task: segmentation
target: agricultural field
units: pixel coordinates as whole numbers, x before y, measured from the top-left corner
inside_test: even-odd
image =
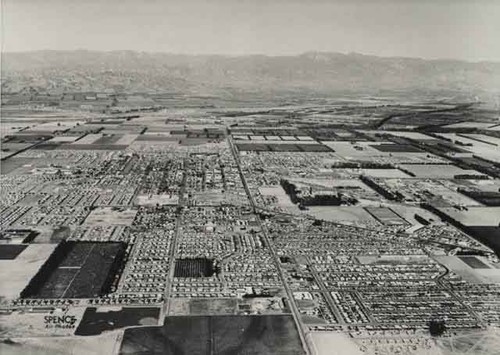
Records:
[[[150,326],[157,325],[160,311],[160,308],[122,307],[102,307],[100,308],[90,307],[85,310],[85,312],[75,332],[75,335],[84,336],[92,336],[97,335],[117,329],[133,326]]]
[[[130,328],[125,331],[124,338],[120,350],[120,354],[134,354],[139,351],[152,353],[173,354],[220,354],[239,353],[243,352],[250,355],[295,355],[304,354],[299,338],[291,316],[210,316],[170,317],[166,319],[162,327],[152,327]]]
[[[118,268],[120,268],[125,248],[124,243],[65,242],[61,242],[51,256],[20,295],[24,298],[84,298],[97,297],[107,292]]]

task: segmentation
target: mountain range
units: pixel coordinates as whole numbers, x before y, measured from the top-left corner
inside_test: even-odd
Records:
[[[106,52],[81,50],[69,51],[46,51],[2,53],[2,92],[15,93],[26,89],[50,92],[108,91],[121,92],[175,92],[208,93],[223,90],[254,92],[258,91],[335,92],[373,92],[382,90],[405,91],[418,90],[431,91],[500,92],[500,62],[469,62],[454,60],[428,60],[416,58],[390,57],[381,57],[352,53],[348,54],[313,52],[292,56],[272,56],[258,55],[236,56],[212,55],[183,55],[126,51],[114,51]]]

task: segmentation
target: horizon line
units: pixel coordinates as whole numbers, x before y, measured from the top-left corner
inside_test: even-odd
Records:
[[[495,60],[475,60],[444,57],[434,58],[416,57],[399,55],[389,56],[362,53],[354,51],[346,53],[345,52],[312,50],[290,54],[275,54],[253,53],[240,54],[222,53],[184,53],[161,51],[154,51],[130,49],[116,49],[108,50],[92,49],[79,48],[75,49],[39,49],[15,51],[1,51],[0,55],[7,54],[26,54],[40,52],[95,52],[102,53],[125,52],[152,54],[160,54],[177,56],[198,57],[230,57],[234,58],[243,57],[267,57],[271,58],[288,57],[297,57],[309,54],[325,54],[323,55],[333,54],[347,56],[351,56],[356,55],[360,56],[393,59],[410,59],[426,61],[451,61],[475,64],[485,63],[500,64],[500,58]]]

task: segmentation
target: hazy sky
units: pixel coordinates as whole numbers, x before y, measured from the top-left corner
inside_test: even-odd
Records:
[[[357,52],[385,56],[402,56],[432,58],[453,58],[471,60],[500,60],[500,0],[284,0],[15,0],[2,0],[2,51],[21,51],[43,49],[83,49],[112,50],[127,49],[145,51],[199,54],[267,54],[272,55],[293,54],[311,51]]]

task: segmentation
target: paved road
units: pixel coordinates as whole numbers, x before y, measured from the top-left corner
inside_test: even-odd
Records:
[[[174,276],[175,264],[175,260],[177,247],[177,243],[179,235],[183,221],[183,208],[185,204],[184,195],[186,187],[187,174],[185,169],[186,165],[187,158],[185,158],[183,163],[184,171],[183,177],[179,194],[179,202],[178,207],[179,214],[177,217],[174,235],[171,245],[171,248],[169,254],[169,272],[168,277],[166,281],[166,287],[164,295],[165,302],[162,311],[160,322],[161,326],[163,324],[165,316],[168,316],[170,311],[170,297]]]
[[[334,302],[332,298],[323,281],[317,272],[314,266],[310,264],[310,270],[318,286],[319,286],[326,301],[329,306],[330,310],[333,312],[338,324],[345,324],[344,320]]]
[[[278,272],[279,276],[287,295],[294,320],[296,324],[298,331],[304,350],[308,355],[312,353],[309,347],[309,342],[306,341],[306,337],[305,328],[301,320],[301,316],[294,300],[293,294],[286,281],[281,265],[280,261],[276,253],[268,234],[267,227],[262,222],[260,218],[258,218],[265,242],[270,251],[272,257]],[[256,212],[256,206],[247,184],[240,165],[239,155],[235,147],[230,135],[228,139],[238,170],[246,192],[254,212]]]

